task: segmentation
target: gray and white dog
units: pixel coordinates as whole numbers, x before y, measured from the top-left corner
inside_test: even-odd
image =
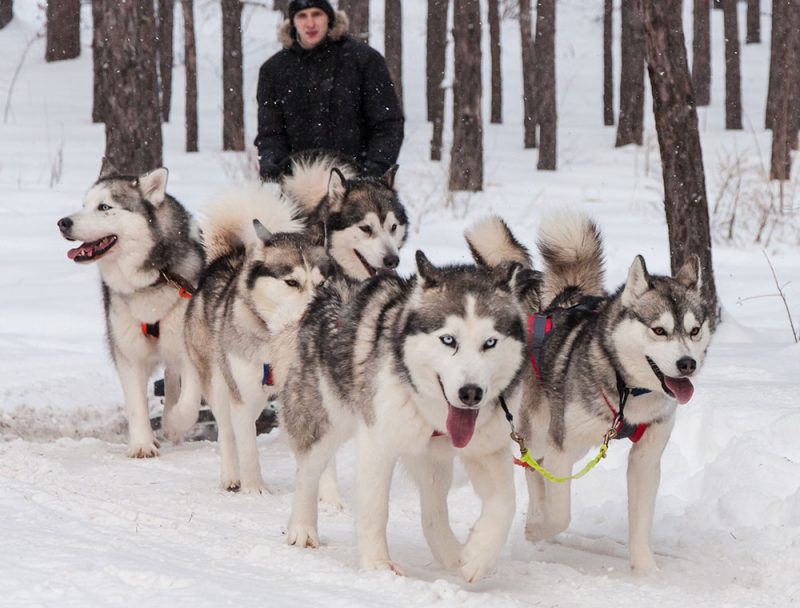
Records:
[[[532,348],[539,379],[528,373],[525,383],[520,430],[528,440],[531,456],[557,477],[570,476],[574,464],[602,441],[607,431],[614,427],[618,439],[629,438],[633,441],[627,469],[630,564],[635,571],[649,571],[656,567],[650,542],[657,490],[660,482],[660,459],[674,425],[677,405],[687,403],[694,393],[691,379],[702,364],[710,338],[709,307],[700,293],[701,277],[698,257],[692,255],[674,277],[650,275],[641,256],[634,258],[625,283],[610,296],[603,291],[603,250],[599,230],[586,216],[573,214],[551,219],[540,229],[539,248],[544,261],[544,299],[549,309],[533,324]],[[551,538],[568,527],[570,519],[570,483],[547,482],[538,472],[528,471],[526,476],[530,498],[525,535],[532,540]],[[537,341],[538,325],[549,323],[553,326],[541,342]]]
[[[282,396],[281,425],[296,456],[298,468],[293,506],[288,528],[288,542],[303,547],[318,547],[317,500],[320,477],[340,444],[353,435],[357,437],[356,513],[358,552],[362,568],[401,570],[389,557],[386,535],[391,480],[396,463],[401,459],[420,488],[423,531],[435,557],[448,568],[459,568],[467,582],[477,580],[493,566],[513,520],[515,501],[508,426],[499,402],[502,397],[513,412],[518,409],[525,357],[524,316],[513,290],[517,266],[511,263],[495,270],[469,265],[435,267],[421,251],[416,254],[418,276],[407,279],[382,274],[354,287],[351,282],[334,281],[322,288],[302,323],[296,357]],[[455,456],[460,457],[484,505],[465,545],[458,542],[449,524],[447,501]]]
[[[186,362],[183,338],[183,323],[189,297],[204,265],[204,255],[198,228],[186,210],[166,192],[168,172],[163,167],[139,176],[122,176],[104,160],[99,178],[86,195],[81,210],[57,221],[64,239],[85,241],[68,252],[68,258],[77,263],[97,263],[101,274],[109,346],[124,391],[129,429],[128,456],[140,458],[157,456],[159,445],[151,430],[147,396],[147,382],[156,365],[163,363],[166,368],[165,418],[169,418],[180,390],[190,385],[185,368]]]
[[[266,488],[262,477],[257,448],[255,422],[269,398],[277,393],[285,378],[295,345],[299,322],[316,289],[325,280],[331,264],[324,248],[321,227],[308,228],[298,219],[299,209],[282,195],[277,184],[265,184],[255,190],[244,188],[227,192],[210,205],[204,227],[209,263],[186,313],[185,341],[198,378],[191,386],[202,386],[217,422],[222,461],[221,483],[224,489],[263,493]],[[169,438],[179,438],[196,420],[199,395],[184,392],[173,416],[168,420],[165,432]]]

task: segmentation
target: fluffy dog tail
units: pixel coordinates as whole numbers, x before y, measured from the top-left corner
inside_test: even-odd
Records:
[[[202,224],[204,241],[209,260],[216,259],[230,253],[256,237],[252,221],[257,218],[271,233],[289,233],[302,231],[305,227],[299,207],[282,195],[279,185],[271,183],[252,183],[229,190],[214,198],[206,209],[205,220]]]
[[[285,194],[299,205],[305,215],[309,215],[316,209],[327,194],[332,168],[340,170],[346,179],[351,179],[357,175],[356,170],[344,160],[336,156],[322,152],[313,152],[295,156],[291,162],[291,173],[284,177],[282,183]]]
[[[603,296],[604,258],[602,240],[599,229],[592,219],[583,214],[573,213],[565,213],[545,218],[540,228],[538,246],[544,262],[544,283],[542,299],[549,306],[556,304],[560,306],[572,305],[580,296]]]
[[[475,261],[479,265],[486,266],[494,268],[507,263],[516,262],[526,269],[533,268],[529,252],[515,237],[505,222],[499,216],[493,215],[478,222],[465,231],[465,238]]]

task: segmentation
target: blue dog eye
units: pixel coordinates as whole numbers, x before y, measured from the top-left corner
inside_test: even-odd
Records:
[[[112,208],[108,205],[104,203],[103,203],[98,206],[98,210],[103,211],[107,211],[111,209]]]
[[[490,338],[485,341],[483,346],[485,350],[487,350],[495,347],[497,343],[497,339],[495,338]]]
[[[456,343],[456,342],[455,338],[451,335],[447,334],[440,337],[440,341],[445,345],[449,347],[454,347]]]

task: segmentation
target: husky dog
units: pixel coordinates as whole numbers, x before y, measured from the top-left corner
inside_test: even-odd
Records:
[[[320,477],[339,444],[355,433],[358,453],[356,478],[358,554],[363,568],[401,571],[389,556],[386,534],[391,479],[396,462],[401,458],[420,488],[423,531],[435,557],[447,567],[459,568],[467,581],[476,581],[493,566],[513,520],[515,502],[508,427],[500,401],[516,412],[521,394],[519,383],[525,360],[524,316],[513,291],[516,265],[510,263],[495,271],[470,265],[435,267],[419,250],[416,255],[418,275],[408,280],[381,274],[357,286],[336,280],[320,290],[301,326],[297,354],[282,396],[281,425],[296,456],[298,468],[293,506],[288,528],[288,543],[308,547],[318,547],[317,500]],[[484,506],[464,547],[459,543],[449,525],[447,503],[454,457],[460,456]]]
[[[397,166],[393,166],[381,177],[359,177],[351,165],[339,156],[326,151],[315,150],[292,156],[289,173],[282,178],[282,187],[287,196],[301,206],[310,223],[322,222],[326,226],[329,254],[346,275],[357,280],[362,280],[381,272],[394,272],[399,263],[399,250],[405,242],[408,222],[405,210],[394,188],[394,182]]]
[[[85,196],[82,210],[57,221],[62,234],[68,240],[86,241],[68,252],[68,258],[77,263],[97,263],[101,275],[108,339],[111,353],[120,378],[125,398],[129,430],[128,457],[144,458],[157,456],[159,445],[151,430],[147,398],[147,382],[156,365],[164,362],[167,373],[165,416],[169,417],[180,387],[186,387],[191,381],[186,378],[183,324],[188,299],[204,265],[204,253],[197,227],[187,212],[166,190],[168,172],[163,167],[139,176],[120,175],[105,159],[99,177]]]
[[[255,423],[268,398],[277,393],[284,380],[295,343],[298,323],[315,291],[328,274],[329,261],[322,244],[322,230],[305,229],[293,204],[282,196],[276,184],[265,184],[257,194],[246,191],[230,192],[211,204],[204,228],[207,243],[209,262],[187,311],[185,329],[187,348],[217,422],[222,461],[221,483],[225,489],[262,493],[266,488],[262,478],[257,449]],[[181,415],[172,417],[167,433],[171,437],[180,437],[196,420],[199,394],[182,396],[176,411]]]
[[[651,531],[660,473],[660,459],[674,425],[677,404],[686,404],[694,394],[691,378],[702,363],[710,339],[709,308],[700,293],[701,277],[698,257],[692,255],[674,277],[650,275],[641,256],[634,258],[625,284],[609,297],[603,291],[603,254],[600,234],[593,222],[584,216],[570,215],[549,221],[540,232],[539,248],[544,261],[544,301],[550,303],[546,314],[553,326],[540,345],[532,344],[539,381],[529,375],[523,399],[521,432],[529,440],[531,455],[556,477],[570,476],[573,466],[593,447],[601,443],[606,432],[613,428],[618,439],[628,437],[633,441],[627,469],[630,564],[635,571],[649,571],[656,567],[651,544]],[[530,499],[525,532],[529,540],[549,539],[567,528],[570,520],[570,483],[548,483],[537,473],[529,470],[526,476]]]

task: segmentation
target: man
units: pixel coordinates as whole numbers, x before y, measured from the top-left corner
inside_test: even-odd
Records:
[[[343,11],[335,11],[327,0],[294,0],[289,4],[288,17],[279,30],[278,37],[284,47],[260,67],[257,92],[258,108],[258,133],[255,142],[258,151],[262,179],[278,178],[285,168],[290,154],[316,148],[332,150],[352,159],[353,164],[369,175],[381,175],[396,163],[403,137],[403,118],[385,61],[378,51],[348,36],[348,19]]]

